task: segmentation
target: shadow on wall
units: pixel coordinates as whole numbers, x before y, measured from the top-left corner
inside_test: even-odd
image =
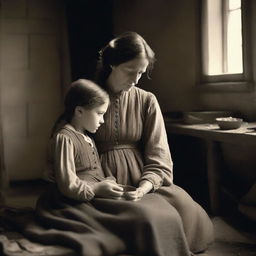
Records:
[[[203,140],[198,138],[194,138],[189,136],[168,134],[168,139],[174,165],[173,169],[174,173],[174,183],[178,185],[187,191],[191,195],[193,199],[201,204],[205,209],[209,210],[210,208],[209,202],[208,185],[207,174],[206,151],[206,146]]]
[[[112,38],[112,8],[111,1],[109,0],[102,1],[98,0],[91,1],[87,0],[75,0],[77,1],[67,0],[66,8],[70,50],[72,79],[73,81],[80,78],[92,79],[94,73],[99,50]]]
[[[238,145],[223,143],[221,143],[221,148],[223,157],[223,161],[224,165],[222,174],[223,172],[224,181],[231,192],[239,198],[239,197],[243,196],[256,181],[256,165],[255,156],[256,146],[252,145]]]

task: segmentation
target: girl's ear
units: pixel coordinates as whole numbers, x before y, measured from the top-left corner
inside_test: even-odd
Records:
[[[77,116],[81,116],[83,111],[83,110],[81,106],[77,106],[75,109],[74,114]]]

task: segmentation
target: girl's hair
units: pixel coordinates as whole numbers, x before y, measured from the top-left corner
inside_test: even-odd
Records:
[[[64,111],[62,115],[58,118],[53,127],[51,135],[55,133],[61,125],[65,123],[69,123],[73,117],[76,106],[81,106],[88,109],[92,109],[102,105],[109,102],[109,97],[108,93],[94,82],[86,79],[78,79],[72,83],[67,92],[65,96],[64,103]]]
[[[148,78],[151,70],[155,61],[155,55],[153,51],[144,39],[140,35],[135,32],[125,32],[112,40],[103,48],[99,52],[99,59],[97,64],[97,68],[96,72],[95,77],[96,82],[103,87],[105,87],[105,83],[107,79],[111,72],[111,65],[115,66],[127,62],[136,58],[142,57],[147,59],[149,63],[147,68],[147,72]]]

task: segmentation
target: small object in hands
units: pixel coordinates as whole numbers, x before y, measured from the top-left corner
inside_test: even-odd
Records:
[[[45,249],[44,246],[41,245],[37,243],[32,242],[24,238],[20,238],[22,239],[17,239],[16,241],[19,245],[22,248],[31,253],[40,253],[44,252]]]
[[[10,240],[4,235],[0,235],[0,244],[2,248],[2,252],[1,250],[0,253],[3,252],[3,255],[16,255],[16,253],[22,253],[23,251],[19,245],[15,240]]]
[[[128,192],[135,191],[136,191],[136,187],[135,187],[128,185],[120,185],[123,189],[123,194],[119,199],[125,200],[129,200],[127,197],[126,193]]]
[[[220,128],[220,129],[225,130],[236,129],[240,127],[241,127],[242,123],[243,123],[243,119],[239,118],[229,117],[222,117],[218,118],[215,118],[216,122]]]

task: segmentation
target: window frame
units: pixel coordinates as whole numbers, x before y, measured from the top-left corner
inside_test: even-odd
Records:
[[[200,3],[201,16],[200,17],[200,26],[201,52],[200,75],[201,73],[200,84],[200,88],[208,90],[236,91],[244,91],[253,90],[252,69],[252,59],[250,55],[251,51],[251,5],[251,0],[241,0],[242,29],[243,61],[243,74],[234,74],[212,75],[207,75],[203,74],[203,69],[205,54],[203,51],[204,21],[204,12],[203,3],[205,3],[205,0],[201,0]]]

